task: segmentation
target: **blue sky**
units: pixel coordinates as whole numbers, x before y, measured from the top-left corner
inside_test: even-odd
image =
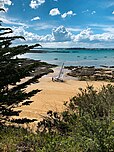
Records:
[[[39,43],[44,47],[114,47],[114,0],[0,0],[0,6],[6,10],[6,13],[0,12],[0,18],[3,22],[3,27],[11,27],[14,31],[13,35],[22,35],[26,38],[26,42],[24,41],[18,41],[14,43],[28,43],[26,44]]]

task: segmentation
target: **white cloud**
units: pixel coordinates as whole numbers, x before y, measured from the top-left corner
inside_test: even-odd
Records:
[[[93,14],[91,15],[96,14],[96,11],[94,10],[92,11],[87,9],[87,10],[82,11],[83,14],[89,14],[87,15]]]
[[[82,12],[82,13],[86,13],[90,11],[88,9],[83,11]]]
[[[30,32],[29,33],[26,29],[26,27],[20,26],[18,27],[14,27],[12,28],[14,32],[11,34],[9,35],[12,36],[16,35],[20,36],[18,35],[24,36],[27,42],[62,42],[71,41],[72,37],[72,35],[69,31],[68,32],[64,26],[59,26],[58,28],[54,28],[52,31],[52,34],[43,35],[39,36],[40,35]]]
[[[104,33],[100,34],[92,35],[90,38],[90,40],[96,42],[94,41],[99,42],[97,41],[101,42],[105,42],[114,41],[114,34],[107,33]]]
[[[60,15],[60,13],[62,18],[67,18],[65,17],[69,16],[72,17],[70,16],[75,16],[77,14],[72,12],[74,11],[69,10],[71,11],[66,12],[63,14],[61,14],[58,8],[54,8],[50,10],[49,15],[53,16]]]
[[[21,26],[25,26],[28,27],[28,25],[24,23],[19,21],[18,19],[12,18],[7,18],[6,16],[2,16],[1,18],[0,16],[0,19],[3,23],[8,24]]]
[[[36,9],[38,6],[37,1],[34,1],[32,0],[29,6],[33,9]]]
[[[54,29],[52,28],[56,27],[52,24],[43,23],[39,23],[35,25],[34,28],[34,29],[38,31],[39,30]]]
[[[8,5],[8,6],[12,5],[12,4],[11,0],[0,0],[0,8],[4,8],[6,12],[7,10],[8,12],[8,8],[4,5]]]
[[[28,41],[33,41],[37,38],[38,40],[38,35],[34,34],[31,32],[26,31],[26,28],[22,26],[16,27],[14,26],[12,27],[13,33],[7,35],[12,36],[16,36],[16,35],[20,36],[24,36],[27,42]],[[23,39],[22,42],[24,41],[25,42]]]
[[[93,33],[91,29],[89,28],[85,29],[87,30],[82,30],[80,33],[75,36],[74,37],[74,41],[83,41],[83,42],[91,40],[90,39],[90,37]]]
[[[102,3],[104,4],[103,6],[103,8],[105,4],[105,6],[106,8],[113,7],[114,6],[114,2],[105,2],[107,3]]]
[[[40,42],[40,43],[43,47],[50,48],[59,48],[57,47],[62,48],[64,47],[65,48],[72,47],[70,48],[75,47],[76,47],[77,44],[73,42],[69,41],[65,41],[67,42],[44,42],[46,43]],[[78,45],[78,47],[79,47],[79,46]]]
[[[20,41],[22,42],[31,43],[46,42],[50,42],[54,41],[54,39],[52,35],[51,34],[43,35],[40,36],[40,35],[30,32],[28,32],[26,27],[22,26],[17,27],[13,26],[12,29],[14,32],[10,34],[5,35],[8,36],[18,36],[16,35],[21,36],[25,36],[23,37],[27,40],[26,41],[22,40]],[[20,40],[16,40],[18,43]]]
[[[110,34],[114,34],[114,27],[112,27],[108,26],[108,27],[103,28],[104,31],[110,33]]]
[[[41,20],[40,19],[40,17],[38,16],[31,19],[31,21]]]
[[[41,36],[40,38],[40,42],[53,42],[54,41],[54,37],[50,34],[45,35],[47,36]]]
[[[1,0],[0,3],[0,7],[4,6],[5,5],[9,5],[9,7],[12,3],[11,0]]]
[[[45,3],[45,0],[31,0],[30,5],[29,5],[32,9],[36,9],[37,8],[44,3]]]
[[[47,45],[47,43],[54,46],[53,44],[55,44],[55,46],[59,46],[64,47],[64,45],[68,47],[69,46],[74,47],[78,46],[77,47],[83,46],[82,47],[101,47],[113,46],[114,42],[114,33],[106,32],[105,32],[101,34],[94,34],[94,33],[91,28],[86,28],[88,29],[83,30],[77,34],[73,34],[67,30],[64,26],[60,26],[52,30],[52,34],[43,35],[39,35],[31,32],[28,32],[26,27],[22,26],[18,26],[20,27],[14,27],[12,28],[14,32],[15,33],[9,34],[11,36],[16,35],[20,35],[25,37],[26,41],[21,40],[21,42],[27,43],[31,44],[34,43],[43,43],[45,47],[45,42]],[[17,42],[20,42],[20,41],[17,40]]]
[[[95,24],[89,24],[90,26],[100,28],[109,27],[111,25],[105,24],[101,24],[95,23],[97,24],[93,23]]]
[[[75,28],[68,27],[67,30],[71,32],[77,32],[81,31],[81,28],[73,27]]]
[[[54,28],[52,31],[52,34],[54,38],[54,41],[60,42],[67,41],[71,41],[71,37],[72,35],[69,31],[68,32],[64,26],[59,26],[58,28]]]
[[[62,18],[66,18],[68,16],[75,16],[76,14],[72,12],[74,11],[69,11],[61,15]]]
[[[109,16],[105,18],[109,19],[108,20],[114,21],[114,16]]]
[[[60,15],[60,12],[58,8],[54,8],[50,10],[49,15],[53,16]]]
[[[92,13],[92,15],[97,13],[95,12],[97,11],[92,11],[91,15]]]
[[[89,26],[93,29],[97,30],[95,29],[99,30],[103,32],[104,31],[107,33],[114,33],[114,25],[106,24],[90,24]]]
[[[110,33],[95,34],[93,32],[90,28],[85,29],[87,30],[82,30],[79,34],[75,35],[74,35],[73,39],[74,37],[73,41],[75,42],[79,42],[91,44],[99,43],[100,44],[101,43],[102,44],[103,42],[104,46],[106,42],[109,43],[113,42],[114,44],[114,34]]]
[[[114,16],[114,11],[112,13]]]

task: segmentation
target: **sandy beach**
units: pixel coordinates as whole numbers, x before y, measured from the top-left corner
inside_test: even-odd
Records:
[[[93,85],[96,89],[100,89],[103,85],[105,85],[109,84],[109,82],[99,81],[79,81],[75,78],[68,76],[65,74],[69,71],[66,70],[65,72],[64,79],[66,81],[62,82],[53,82],[52,79],[53,76],[57,76],[59,72],[60,68],[58,67],[56,68],[54,68],[54,73],[49,73],[51,74],[46,75],[39,79],[39,83],[34,84],[30,85],[27,89],[27,91],[31,91],[31,90],[36,89],[43,90],[31,98],[31,100],[35,101],[28,106],[25,106],[21,108],[22,110],[20,117],[34,118],[38,119],[38,120],[42,118],[42,116],[45,116],[48,110],[61,111],[65,108],[63,105],[64,101],[70,101],[68,100],[79,93],[79,88],[86,88],[87,84],[89,85]]]

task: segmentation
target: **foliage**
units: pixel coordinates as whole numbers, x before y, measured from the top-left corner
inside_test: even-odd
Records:
[[[56,152],[54,151],[61,152],[76,152],[76,150],[78,147],[78,145],[73,141],[72,137],[63,136],[56,134],[51,134],[47,133],[43,134],[39,132],[37,134],[33,134],[33,133],[29,131],[29,132],[25,129],[18,127],[19,128],[13,127],[4,127],[0,128],[0,151],[3,152],[1,151],[13,152],[17,151],[26,152]]]
[[[36,79],[41,77],[40,75],[31,79],[31,82],[30,79],[27,83],[23,83],[20,85],[18,85],[17,82],[20,82],[22,78],[25,78],[26,76],[30,76],[31,72],[36,68],[34,67],[38,67],[39,63],[34,62],[30,63],[28,62],[27,64],[26,60],[22,60],[17,58],[16,56],[24,53],[35,47],[41,46],[39,45],[41,44],[36,44],[31,46],[25,45],[21,45],[12,47],[11,45],[13,40],[18,39],[24,39],[25,41],[24,37],[20,36],[13,36],[8,37],[7,34],[12,33],[13,33],[12,29],[10,28],[1,27],[3,26],[0,23],[0,124],[6,123],[9,121],[11,116],[18,116],[21,111],[17,110],[14,109],[16,108],[25,105],[29,105],[32,101],[30,103],[29,99],[35,94],[41,90],[34,90],[30,92],[26,93],[25,89],[29,84],[33,83]],[[24,122],[24,120],[27,120],[28,123],[28,119],[23,119],[22,122]],[[1,8],[0,11],[4,11],[5,10]],[[17,121],[15,122],[19,122],[21,121]]]
[[[85,90],[79,89],[82,91],[77,96],[73,97],[69,102],[65,102],[66,110],[61,113],[54,112],[49,110],[47,117],[45,117],[43,121],[39,122],[38,125],[37,133],[34,134],[31,130],[28,131],[29,128],[25,129],[18,127],[19,128],[13,127],[0,126],[0,151],[6,151],[10,152],[14,151],[37,152],[70,152],[113,152],[114,150],[114,103],[113,99],[114,95],[114,87],[110,85],[105,86],[104,85],[100,91],[96,91],[92,86],[88,86]]]
[[[76,142],[80,151],[89,152],[101,152],[114,151],[114,87],[110,85],[105,86],[107,87],[103,86],[101,91],[97,92],[93,87],[94,86],[88,86],[87,89],[83,90],[80,88],[81,93],[71,99],[70,102],[65,102],[66,110],[60,114],[50,111],[46,114],[48,114],[47,118],[44,118],[43,121],[39,122],[38,125],[38,130],[42,131],[43,133],[47,131],[47,132],[59,134],[63,136],[70,137],[72,138],[73,142]]]

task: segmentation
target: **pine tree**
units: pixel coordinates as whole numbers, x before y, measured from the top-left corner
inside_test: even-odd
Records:
[[[26,52],[35,47],[41,46],[39,45],[41,44],[36,44],[32,46],[24,45],[20,45],[12,47],[11,46],[13,40],[18,39],[24,39],[25,41],[24,37],[20,36],[14,36],[10,37],[6,36],[8,34],[13,32],[11,28],[4,28],[3,29],[2,24],[0,24],[0,124],[1,124],[12,121],[11,120],[11,115],[12,116],[19,116],[19,113],[22,111],[16,110],[14,109],[16,108],[24,105],[28,105],[33,101],[30,101],[30,97],[31,97],[35,94],[41,90],[34,90],[30,92],[27,93],[25,88],[30,84],[37,80],[36,79],[41,77],[41,75],[37,75],[32,78],[26,82],[19,84],[16,83],[19,82],[20,82],[22,78],[26,78],[25,77],[30,75],[33,70],[35,70],[35,67],[38,67],[39,63],[40,62],[26,62],[28,61],[24,59],[20,59],[16,57],[18,55],[26,53]],[[22,119],[20,119],[12,120],[13,121],[19,123],[29,122],[34,121],[24,118]],[[5,10],[1,8],[0,11],[4,11]],[[3,22],[1,21],[0,21],[1,23]]]

